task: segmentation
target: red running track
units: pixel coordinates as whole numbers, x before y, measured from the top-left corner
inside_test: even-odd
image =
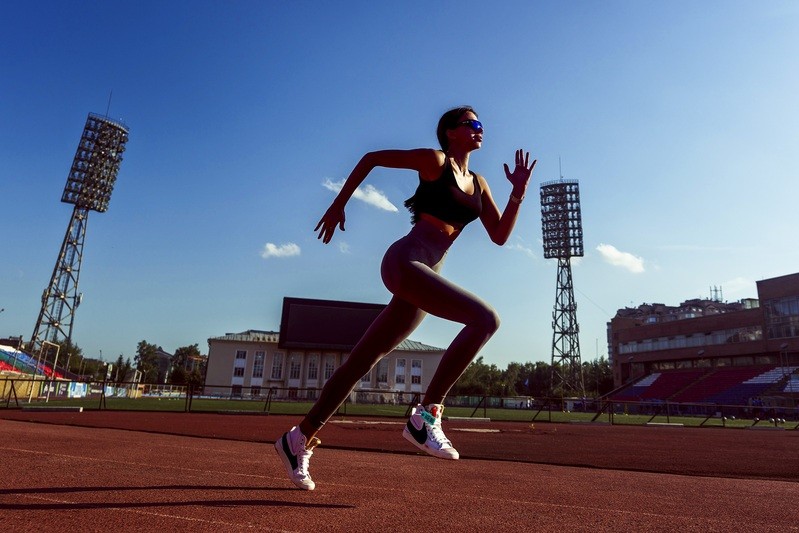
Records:
[[[120,412],[48,413],[0,410],[0,527],[4,531],[102,531],[113,530],[170,531],[584,531],[717,531],[722,532],[799,531],[799,432],[536,424],[446,422],[445,429],[464,457],[459,461],[445,461],[419,455],[400,435],[402,423],[396,420],[334,419],[320,436],[324,442],[311,461],[317,491],[297,491],[288,481],[270,443],[294,422],[292,417]]]

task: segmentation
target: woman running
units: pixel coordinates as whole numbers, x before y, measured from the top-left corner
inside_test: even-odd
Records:
[[[315,436],[349,395],[358,381],[380,360],[411,334],[427,313],[463,324],[463,328],[446,350],[420,404],[414,408],[402,434],[407,440],[431,456],[447,459],[459,459],[459,454],[444,434],[441,424],[444,400],[450,389],[499,326],[499,316],[489,304],[439,275],[449,247],[467,224],[479,218],[493,243],[503,245],[511,234],[536,161],[529,162],[529,154],[517,149],[514,170],[504,165],[505,173],[513,188],[503,212],[498,209],[485,177],[469,170],[470,153],[482,146],[483,128],[474,109],[466,106],[448,110],[439,121],[436,134],[442,149],[386,150],[366,153],[354,168],[339,193],[314,230],[325,245],[330,242],[337,227],[344,231],[346,202],[374,167],[404,168],[418,172],[419,185],[414,195],[404,203],[412,213],[413,226],[410,232],[389,247],[381,264],[382,281],[392,294],[390,302],[369,327],[347,358],[326,383],[318,399],[302,421],[274,443],[293,483],[300,488],[311,491],[316,487],[309,472],[309,461],[320,440]]]

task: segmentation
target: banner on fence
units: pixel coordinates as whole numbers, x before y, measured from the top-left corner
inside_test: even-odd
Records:
[[[86,383],[76,382],[71,382],[69,385],[67,394],[69,398],[81,398],[86,397],[88,388]]]

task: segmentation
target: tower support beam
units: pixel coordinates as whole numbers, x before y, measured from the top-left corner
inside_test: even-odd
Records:
[[[553,313],[553,323],[552,361],[551,363],[553,388],[559,388],[561,396],[581,397],[585,396],[581,360],[579,337],[579,325],[577,321],[573,282],[570,262],[569,258],[558,258],[558,265],[555,303]]]
[[[81,301],[81,296],[78,290],[81,263],[88,219],[88,209],[75,206],[48,286],[42,294],[42,306],[33,332],[31,350],[37,354],[45,341],[53,343],[72,338],[73,320],[75,312]]]

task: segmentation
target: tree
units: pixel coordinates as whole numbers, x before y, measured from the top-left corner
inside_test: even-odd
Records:
[[[603,357],[596,360],[583,363],[584,384],[587,396],[601,396],[613,391],[613,381],[612,370],[609,361]]]
[[[495,364],[487,365],[483,362],[483,358],[481,355],[471,363],[464,372],[453,387],[450,394],[455,395],[502,395],[502,374]]]
[[[189,371],[191,360],[197,360],[201,355],[199,349],[198,344],[194,344],[189,346],[180,347],[176,349],[174,354],[171,359],[171,368],[169,380],[171,384],[186,384],[190,382],[191,373]]]
[[[56,342],[59,346],[58,359],[58,365],[68,371],[77,373],[78,372],[83,355],[82,349],[76,344],[67,339]],[[48,360],[51,364],[56,354],[51,353]]]
[[[176,385],[183,385],[187,383],[188,374],[186,370],[181,366],[173,366],[170,373],[169,379],[169,383]]]
[[[114,370],[112,373],[112,378],[118,385],[126,381],[126,378],[132,369],[130,358],[125,359],[121,353],[114,364]]]
[[[551,373],[552,367],[548,362],[540,361],[523,363],[511,362],[505,370],[500,371],[495,364],[487,365],[481,355],[470,364],[450,391],[451,395],[527,396],[540,397],[557,396],[563,392],[558,389],[551,391]],[[586,395],[590,397],[603,395],[613,390],[612,369],[607,359],[601,358],[597,360],[582,362],[584,384]]]
[[[147,343],[144,339],[137,344],[137,353],[135,357],[136,367],[142,374],[142,381],[146,383],[152,383],[157,382],[159,369],[157,362],[157,352],[158,348],[156,345]]]
[[[101,381],[104,379],[106,366],[104,362],[98,359],[84,358],[81,362],[81,366],[79,369],[79,374],[87,380],[90,381]]]
[[[520,378],[524,367],[519,363],[511,362],[508,366],[506,370],[502,372],[501,384],[502,386],[502,396],[515,396],[519,395],[519,390],[524,390],[520,386]]]
[[[200,368],[196,368],[187,376],[187,383],[195,386],[196,387],[204,385],[204,374],[202,373]]]
[[[194,344],[189,346],[180,347],[176,349],[171,362],[173,367],[179,366],[187,370],[189,366],[189,362],[193,359],[199,358],[201,354],[199,350],[198,344]]]
[[[522,391],[526,395],[536,397],[548,396],[550,387],[551,375],[551,365],[543,361],[536,361],[535,363],[529,362],[525,363],[519,377],[522,383],[518,390]]]

